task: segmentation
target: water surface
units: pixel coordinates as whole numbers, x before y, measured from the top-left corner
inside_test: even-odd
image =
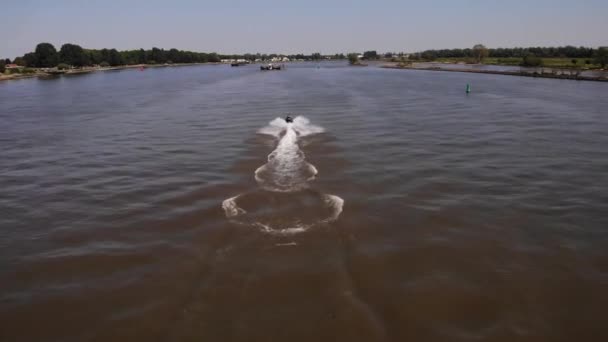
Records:
[[[598,341],[608,339],[605,322],[608,300],[608,84],[494,75],[350,67],[336,63],[308,64],[292,64],[284,71],[261,72],[257,67],[203,66],[105,72],[46,80],[36,79],[0,82],[0,341],[21,341]],[[287,112],[307,119],[314,132],[282,128],[267,134]],[[222,204],[234,197],[247,216],[231,215]],[[468,82],[474,91],[467,96],[463,90]]]

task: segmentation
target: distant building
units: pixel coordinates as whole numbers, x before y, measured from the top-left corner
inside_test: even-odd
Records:
[[[8,64],[4,67],[7,69],[18,69],[23,67],[16,64]]]

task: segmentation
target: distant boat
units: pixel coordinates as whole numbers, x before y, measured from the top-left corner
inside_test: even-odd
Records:
[[[285,67],[281,65],[267,64],[269,65],[264,65],[260,66],[260,69],[264,71],[269,70],[280,70]]]
[[[233,67],[237,67],[239,66],[249,64],[246,62],[234,62],[236,63],[231,63],[232,68]]]

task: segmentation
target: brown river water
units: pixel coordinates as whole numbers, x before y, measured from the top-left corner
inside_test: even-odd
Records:
[[[0,83],[0,341],[608,341],[608,84],[494,75],[352,67],[340,63],[292,64],[284,71],[261,72],[258,66],[200,66],[118,71]],[[289,113],[296,119],[289,125],[279,118]],[[473,93],[464,94],[468,82]]]

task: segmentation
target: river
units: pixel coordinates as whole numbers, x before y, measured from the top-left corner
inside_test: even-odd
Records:
[[[0,341],[598,341],[608,339],[605,323],[608,288],[608,84],[481,74],[349,67],[342,63],[299,63],[280,71],[260,71],[258,66],[216,65],[113,71],[45,79],[0,82]],[[293,124],[280,119],[290,114]]]

